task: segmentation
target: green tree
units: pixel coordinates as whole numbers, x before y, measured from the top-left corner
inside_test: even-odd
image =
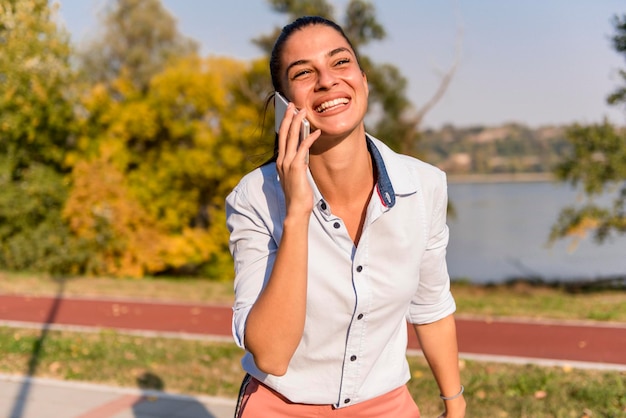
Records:
[[[285,14],[291,20],[304,15],[319,15],[339,22],[359,54],[362,66],[367,75],[370,88],[370,110],[368,118],[368,131],[385,141],[395,149],[407,154],[417,154],[417,146],[420,125],[425,114],[432,109],[444,94],[456,69],[456,63],[445,73],[434,95],[420,109],[415,109],[406,94],[407,81],[398,68],[390,64],[380,64],[360,52],[368,44],[385,38],[386,32],[376,18],[375,7],[367,0],[350,0],[346,8],[344,21],[340,23],[334,16],[334,8],[325,0],[268,0],[274,11]],[[269,55],[280,28],[276,28],[271,34],[259,37],[253,41]]]
[[[577,240],[592,232],[596,241],[602,243],[613,233],[622,234],[626,232],[626,129],[615,127],[605,119],[601,124],[582,126],[576,123],[567,130],[567,138],[572,146],[572,152],[556,167],[555,172],[558,178],[575,186],[580,185],[588,199],[584,205],[566,207],[560,212],[558,220],[552,228],[550,236],[551,241],[567,237],[571,237]],[[626,14],[613,18],[615,33],[612,39],[614,49],[626,58]],[[620,107],[626,105],[626,70],[619,71],[623,84],[607,97],[607,103]],[[611,203],[608,207],[598,204],[596,198],[607,193],[613,198]]]
[[[60,213],[67,191],[65,176],[68,170],[66,163],[67,152],[74,146],[71,128],[73,123],[72,86],[73,75],[69,63],[71,52],[67,34],[58,28],[55,19],[57,6],[50,6],[47,0],[0,0],[0,135],[0,268],[19,270],[24,269],[37,269],[56,272],[69,270],[79,256],[66,224],[62,222]]]
[[[67,34],[58,29],[53,19],[55,11],[50,9],[46,0],[28,0],[22,1],[0,0],[0,82],[2,86],[0,93],[0,151],[11,163],[11,178],[19,178],[22,169],[35,162],[50,166],[58,170],[63,169],[66,148],[70,145],[68,127],[73,117],[71,102],[68,94],[72,80],[72,74],[69,66],[70,48]]]
[[[123,71],[127,72],[127,76],[140,90],[145,90],[152,76],[163,70],[171,60],[197,52],[197,43],[178,32],[176,20],[161,4],[160,0],[108,0],[101,18],[101,32],[90,42],[83,46],[79,57],[84,76],[93,83],[100,82],[107,84],[118,78]]]

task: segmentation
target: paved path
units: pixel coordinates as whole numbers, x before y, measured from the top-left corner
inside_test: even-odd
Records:
[[[155,391],[142,391],[138,389],[123,388],[101,385],[7,375],[0,374],[0,417],[7,418],[232,418],[234,414],[234,400],[201,396],[193,396],[178,395]]]
[[[626,367],[626,324],[579,322],[524,321],[512,319],[489,320],[484,318],[469,318],[459,317],[457,321],[459,349],[466,356],[497,356],[505,358],[516,358],[577,363],[591,363],[600,368]],[[173,333],[201,337],[211,336],[226,339],[230,338],[231,307],[225,306],[144,302],[138,301],[17,296],[13,295],[0,295],[0,321],[10,321],[42,324],[105,328],[112,328],[130,331],[138,330],[161,333]],[[420,349],[412,330],[409,334],[409,349]]]

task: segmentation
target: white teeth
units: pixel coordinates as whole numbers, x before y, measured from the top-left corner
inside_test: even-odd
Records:
[[[343,104],[346,104],[350,101],[346,98],[339,98],[329,101],[325,102],[320,105],[316,108],[316,111],[320,113],[332,107]]]

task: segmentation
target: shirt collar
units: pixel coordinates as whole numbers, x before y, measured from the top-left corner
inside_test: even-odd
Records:
[[[396,201],[396,195],[406,195],[414,193],[417,189],[416,184],[411,181],[411,175],[408,171],[406,165],[402,163],[401,156],[393,151],[381,141],[366,133],[367,146],[377,171],[377,181],[376,188],[382,204],[386,207],[390,208],[394,206]],[[309,181],[313,189],[315,200],[319,209],[323,213],[330,214],[330,210],[324,202],[323,197],[319,191],[309,170],[307,170]]]
[[[368,148],[369,148],[377,167],[378,175],[377,183],[384,197],[385,191],[389,192],[391,196],[400,196],[414,194],[418,189],[418,183],[415,179],[415,173],[411,172],[406,162],[407,156],[399,154],[390,149],[386,144],[367,133]],[[383,189],[382,185],[388,184],[388,189]],[[386,201],[382,203],[387,205]],[[393,197],[394,202],[396,197]]]
[[[366,136],[368,149],[377,170],[377,180],[376,189],[383,205],[390,208],[394,206],[396,198],[393,186],[389,177],[383,158],[381,154],[374,144],[373,140],[368,136]]]

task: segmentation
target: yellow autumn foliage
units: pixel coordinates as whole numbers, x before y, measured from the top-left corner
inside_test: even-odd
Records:
[[[225,226],[224,201],[226,195],[246,171],[250,170],[255,162],[250,157],[264,147],[271,152],[271,141],[262,141],[258,128],[263,104],[232,93],[251,70],[248,65],[231,59],[193,56],[173,64],[152,78],[147,91],[137,91],[123,75],[108,88],[98,84],[83,98],[84,114],[78,139],[80,153],[73,156],[72,189],[63,213],[75,234],[90,243],[95,254],[89,273],[138,277],[181,269],[207,271],[228,277],[232,270],[227,249],[228,234]]]
[[[62,215],[68,219],[72,231],[80,238],[88,242],[98,243],[98,251],[94,254],[88,273],[94,274],[133,277],[142,277],[146,272],[155,271],[164,268],[163,251],[165,236],[156,223],[137,202],[124,184],[123,174],[109,163],[105,155],[96,160],[79,162],[74,168],[72,175],[73,179],[73,188]]]
[[[568,246],[568,251],[572,252],[576,250],[581,241],[585,239],[588,235],[597,229],[600,224],[599,220],[597,218],[589,217],[583,217],[579,222],[568,225],[567,230],[566,228],[565,236],[569,237],[571,240]]]

